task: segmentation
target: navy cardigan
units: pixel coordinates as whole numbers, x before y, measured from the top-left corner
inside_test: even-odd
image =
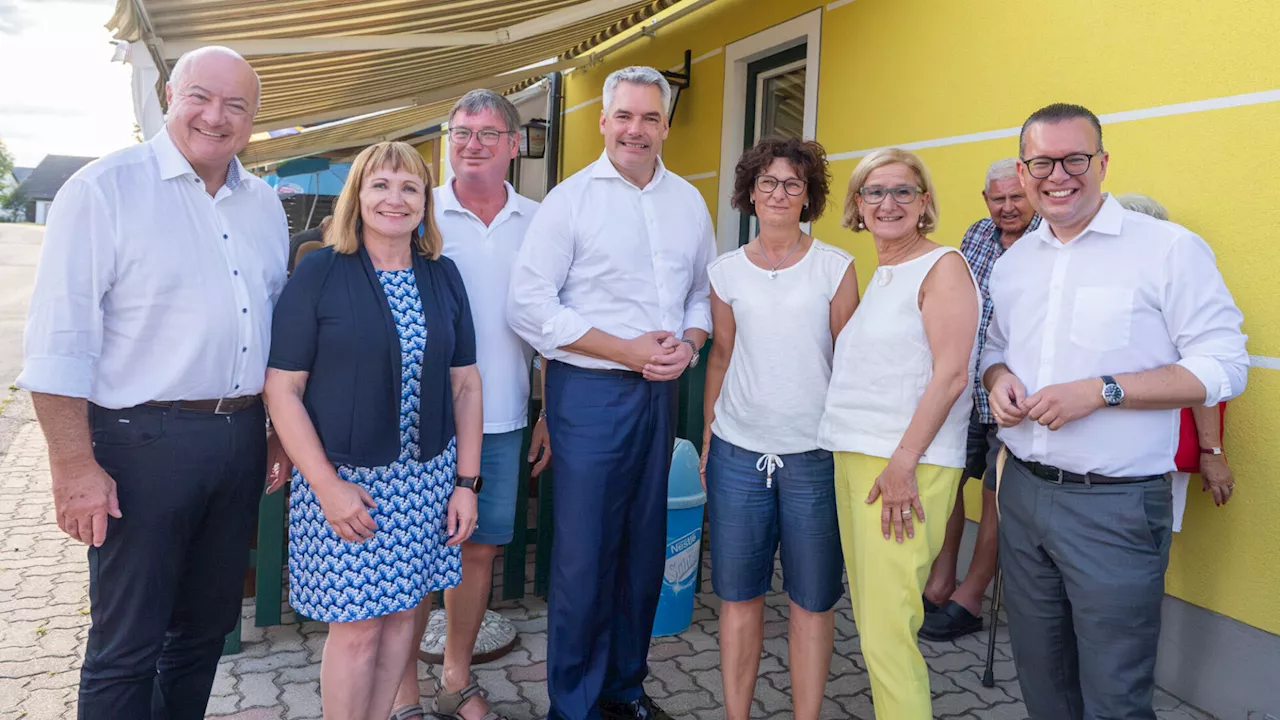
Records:
[[[399,337],[389,303],[367,252],[362,246],[357,253],[345,255],[327,247],[308,253],[295,269],[274,308],[269,368],[310,373],[303,401],[331,463],[370,467],[387,465],[399,457],[402,358]],[[422,460],[426,461],[443,451],[455,435],[449,368],[476,364],[475,333],[465,287],[454,262],[444,257],[432,261],[414,252],[413,268],[422,305],[427,337],[421,376],[418,412]]]

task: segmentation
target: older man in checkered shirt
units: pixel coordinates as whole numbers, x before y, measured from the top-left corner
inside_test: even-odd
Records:
[[[983,478],[984,486],[981,521],[973,558],[963,583],[957,585],[957,563],[965,519],[963,485],[948,523],[945,543],[933,566],[925,591],[924,604],[927,613],[919,634],[929,640],[950,640],[982,630],[981,606],[984,593],[996,570],[998,541],[995,499],[994,459],[999,447],[996,432],[997,426],[988,404],[988,397],[975,368],[974,406],[968,440],[968,457],[964,477]],[[1016,172],[1016,159],[1007,158],[994,162],[988,170],[983,196],[991,215],[974,223],[965,234],[961,246],[983,296],[978,338],[980,356],[992,314],[992,305],[988,293],[988,282],[996,260],[1024,234],[1036,228],[1040,221],[1022,188]]]

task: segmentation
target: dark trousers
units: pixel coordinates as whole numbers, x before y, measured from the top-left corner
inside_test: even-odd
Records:
[[[88,550],[92,623],[81,675],[78,716],[82,720],[196,720],[204,716],[225,635],[235,627],[240,607],[252,531],[266,472],[265,418],[261,404],[232,415],[216,415],[144,406],[117,411],[89,406],[96,460],[116,482],[121,519],[109,518],[105,544]]]
[[[549,430],[555,451],[552,457],[554,538],[549,596],[548,681],[551,720],[599,719],[598,700],[632,701],[640,698],[648,671],[647,657],[665,563],[667,480],[673,448],[677,406],[676,382],[651,383],[634,374],[602,374],[555,362],[549,366],[546,382]]]
[[[1167,478],[1129,484],[1059,484],[1036,477],[1011,456],[1005,467],[999,491],[1000,522],[999,553],[1004,579],[1004,599],[1018,679],[1031,720],[1063,720],[1100,719],[1153,720],[1154,675],[1166,571],[1172,534],[1171,489]]]

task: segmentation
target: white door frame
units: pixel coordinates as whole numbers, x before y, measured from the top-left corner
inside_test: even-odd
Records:
[[[806,44],[806,71],[804,137],[810,140],[816,138],[816,128],[822,7],[725,46],[724,100],[723,105],[716,233],[718,251],[722,253],[737,248],[739,235],[739,212],[731,207],[735,167],[741,155],[745,128],[747,67],[749,63],[802,43]]]

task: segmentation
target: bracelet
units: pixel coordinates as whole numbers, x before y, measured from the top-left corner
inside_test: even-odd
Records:
[[[904,450],[911,453],[915,454],[918,458],[923,457],[924,453],[922,452],[916,451],[912,449],[900,444],[897,449]]]
[[[540,408],[538,414],[538,420],[546,420],[546,412],[545,408]]]

